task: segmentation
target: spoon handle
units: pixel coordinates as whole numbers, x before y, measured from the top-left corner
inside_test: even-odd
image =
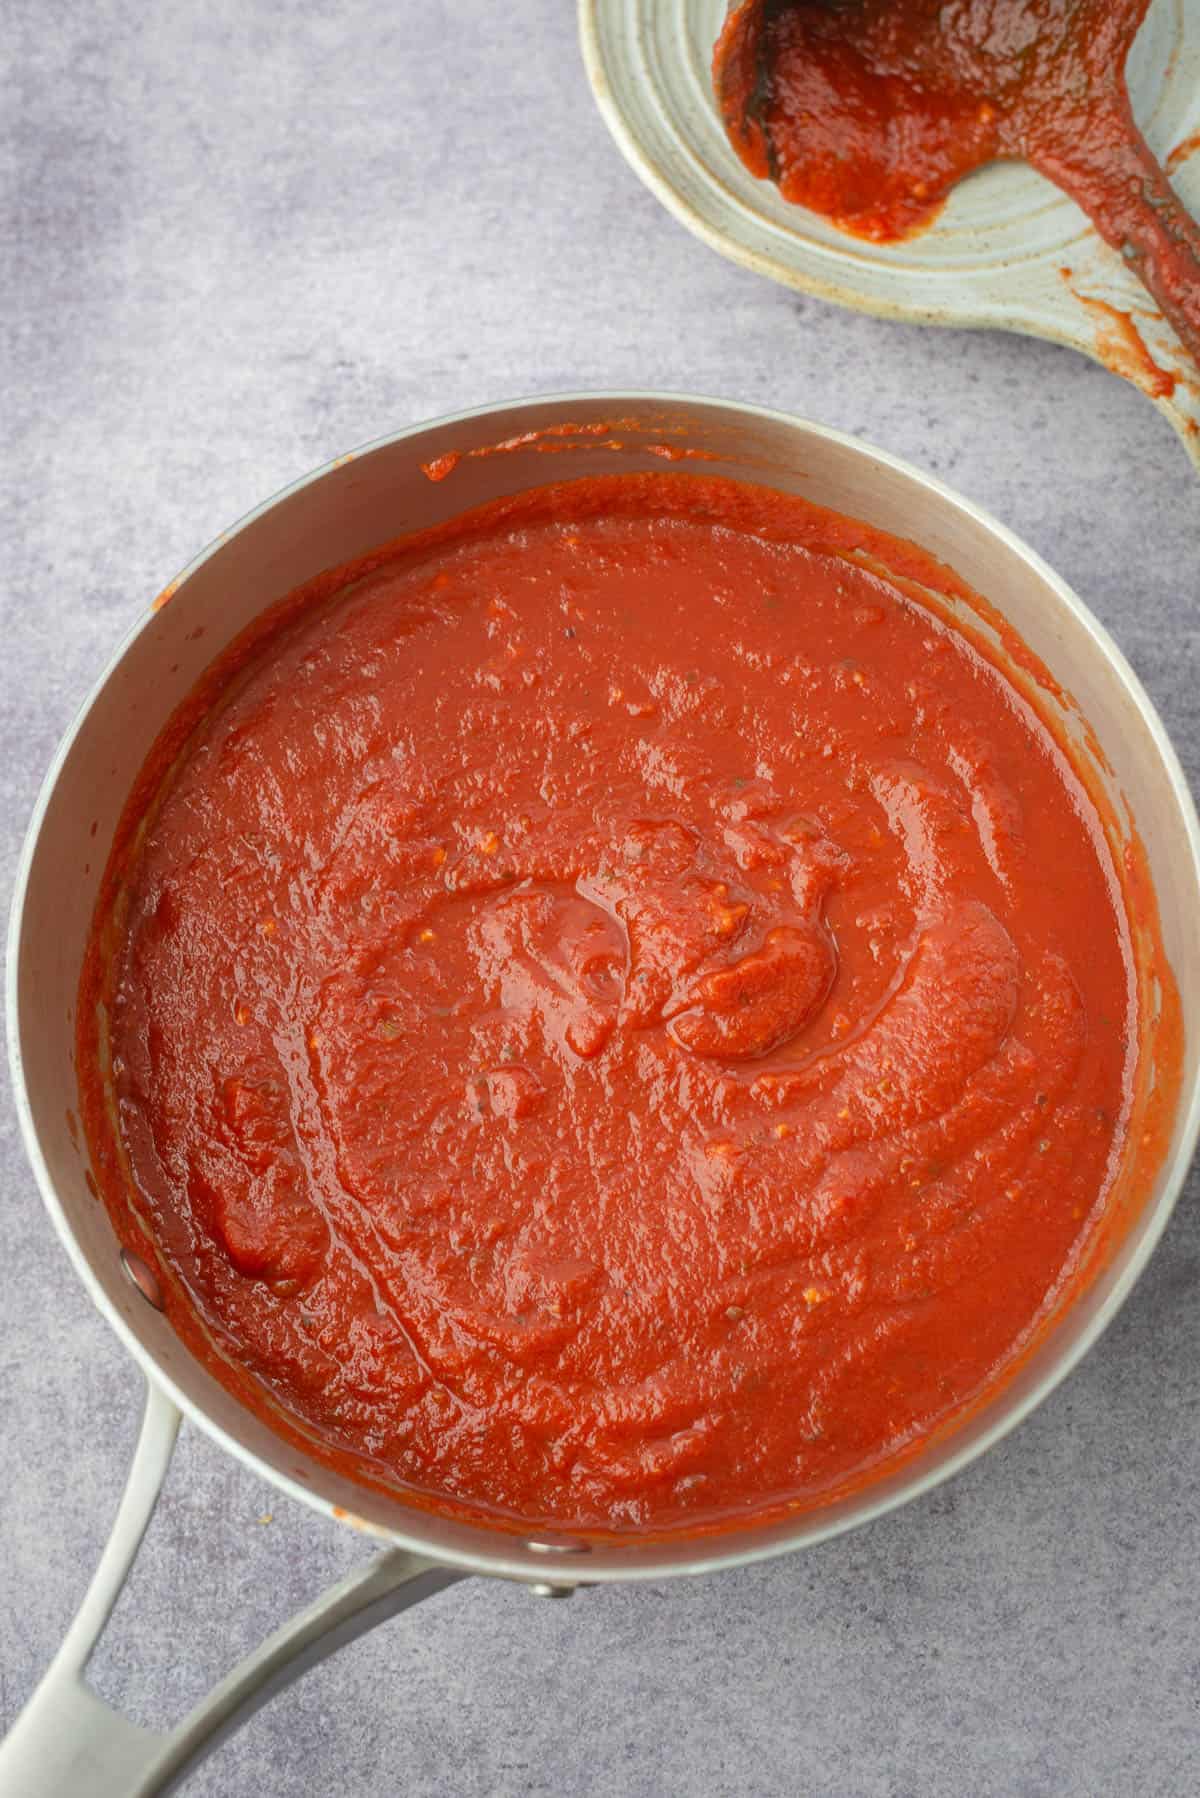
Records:
[[[1099,234],[1116,250],[1158,303],[1191,357],[1200,364],[1200,224],[1190,215],[1140,133],[1126,104],[1092,116],[1072,141],[1067,131],[1055,148],[1041,148],[1028,159],[1075,200],[1088,215]]]

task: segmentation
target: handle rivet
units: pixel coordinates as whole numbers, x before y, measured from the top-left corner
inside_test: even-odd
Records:
[[[120,1262],[125,1275],[140,1294],[153,1308],[161,1312],[164,1308],[161,1286],[157,1275],[147,1262],[123,1247],[120,1251]]]

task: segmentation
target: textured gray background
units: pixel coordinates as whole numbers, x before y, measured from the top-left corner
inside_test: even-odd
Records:
[[[119,635],[169,576],[248,505],[334,453],[436,411],[538,390],[628,384],[695,389],[772,403],[865,435],[950,479],[1034,543],[1107,621],[1149,686],[1196,781],[1200,771],[1197,480],[1166,424],[1134,390],[1069,352],[1001,335],[942,334],[857,318],[791,295],[721,261],[665,216],[619,159],[588,98],[568,0],[310,4],[307,0],[176,0],[168,7],[9,0],[5,30],[2,413],[10,459],[0,504],[4,621],[0,828],[6,886],[39,778],[72,711]],[[454,1589],[345,1652],[263,1713],[190,1780],[196,1798],[283,1794],[819,1795],[1180,1794],[1195,1792],[1200,1678],[1200,1225],[1195,1178],[1146,1278],[1105,1342],[1029,1424],[949,1487],[868,1530],[800,1557],[699,1583],[585,1592],[559,1606],[478,1581]],[[108,1530],[135,1428],[140,1381],[70,1272],[38,1204],[6,1099],[0,1117],[0,1437],[3,1441],[0,1714],[9,1721],[62,1634]],[[278,1498],[188,1430],[142,1562],[98,1662],[98,1685],[145,1721],[169,1720],[241,1651],[362,1551],[356,1540]]]

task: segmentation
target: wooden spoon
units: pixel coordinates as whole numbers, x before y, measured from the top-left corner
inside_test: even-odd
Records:
[[[751,172],[774,180],[785,197],[821,213],[849,232],[877,240],[901,239],[929,222],[961,177],[996,158],[1025,159],[1073,198],[1152,294],[1194,360],[1200,363],[1200,227],[1186,211],[1134,123],[1125,80],[1125,62],[1150,0],[736,0],[715,49],[714,84],[729,139]]]

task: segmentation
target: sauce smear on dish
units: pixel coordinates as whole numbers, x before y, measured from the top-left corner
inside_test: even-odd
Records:
[[[911,546],[767,489],[669,472],[568,482],[502,502],[296,596],[218,671],[163,743],[117,839],[85,980],[80,1071],[95,1169],[123,1234],[156,1251],[176,1327],[242,1399],[355,1475],[490,1515],[596,1528],[695,1526],[822,1498],[876,1475],[987,1391],[1037,1331],[1094,1235],[1126,1138],[1142,1032],[1122,890],[1093,801],[1050,729],[992,660],[914,594],[950,577]]]
[[[819,212],[845,231],[884,243],[902,239],[932,222],[955,184],[980,165],[999,158],[1024,159],[1070,194],[1153,294],[1193,358],[1200,358],[1200,228],[1184,208],[1135,125],[1125,83],[1125,61],[1148,7],[1148,0],[734,0],[714,54],[714,86],[731,144],[753,175],[774,180],[785,198]]]

